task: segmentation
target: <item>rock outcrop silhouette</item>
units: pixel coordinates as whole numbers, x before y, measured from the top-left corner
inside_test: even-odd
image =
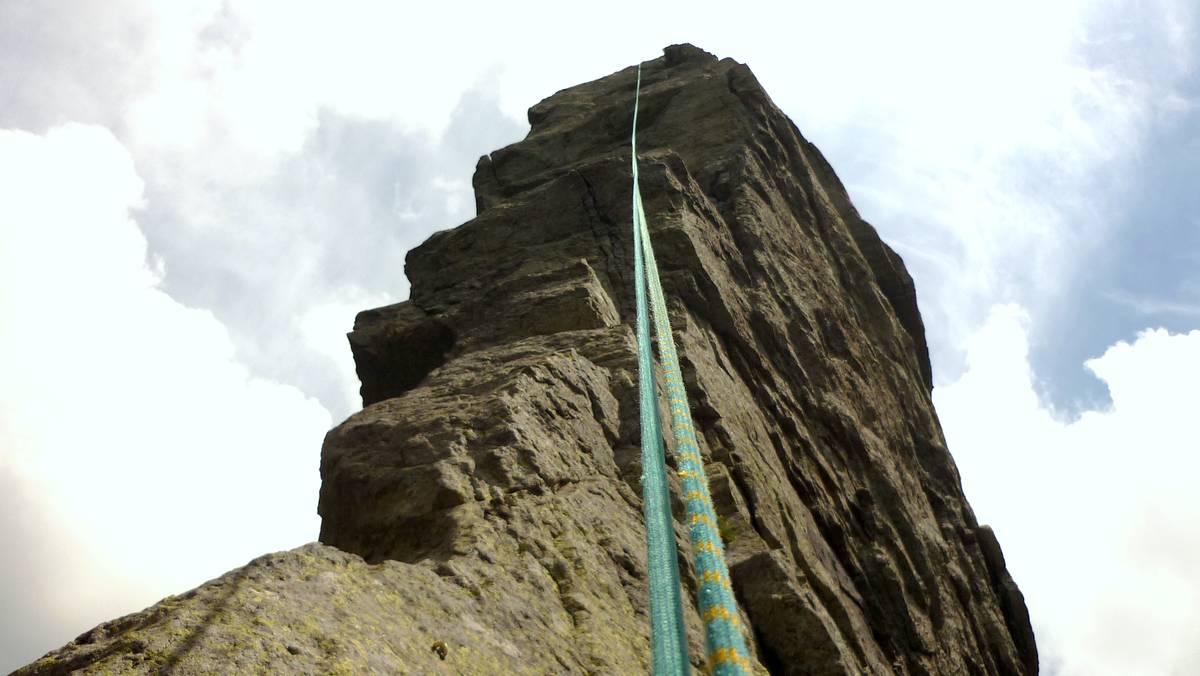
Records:
[[[640,497],[628,143],[636,68],[561,91],[529,109],[529,136],[480,160],[473,179],[478,217],[433,236],[408,254],[409,301],[360,313],[350,336],[365,408],[328,433],[321,457],[320,543],[266,556],[180,597],[98,627],[18,673],[45,674],[70,671],[346,673],[645,673],[649,670],[647,581]],[[642,189],[733,580],[756,663],[766,672],[793,674],[1036,674],[1037,653],[1025,605],[990,529],[976,523],[932,407],[930,365],[912,280],[903,263],[856,211],[830,165],[773,103],[745,65],[679,44],[643,66],[639,139]],[[698,669],[705,653],[694,605],[686,607],[692,655]],[[686,586],[696,589],[687,561],[680,558]]]

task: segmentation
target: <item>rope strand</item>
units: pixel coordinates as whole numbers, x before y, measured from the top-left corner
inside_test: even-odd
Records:
[[[641,68],[639,64],[631,140],[633,187],[633,212],[639,372],[643,454],[643,498],[649,551],[652,645],[655,674],[685,674],[688,665],[687,650],[679,588],[679,578],[659,421],[646,302],[648,294],[671,414],[674,451],[682,483],[694,573],[699,583],[697,605],[705,626],[708,672],[722,676],[749,675],[752,670],[746,645],[739,626],[739,616],[724,555],[724,549],[695,432],[640,193],[636,145],[637,116],[640,99]],[[669,571],[663,568],[664,557],[670,561]]]

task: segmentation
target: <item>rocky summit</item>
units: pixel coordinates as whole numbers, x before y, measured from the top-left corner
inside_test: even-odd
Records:
[[[636,67],[558,92],[530,109],[527,138],[480,159],[473,177],[478,216],[457,228],[436,233],[406,256],[410,300],[360,313],[350,336],[365,408],[328,433],[321,455],[320,542],[262,558],[181,596],[93,629],[18,674],[141,672],[200,673],[635,674],[649,671],[647,572],[641,508],[629,150]],[[643,196],[735,590],[757,670],[785,674],[1035,674],[1039,663],[1027,611],[991,530],[976,523],[931,403],[931,368],[912,281],[901,260],[859,215],[829,164],[775,105],[745,65],[681,44],[643,64],[639,139]],[[692,661],[701,670],[704,650],[688,558],[681,556]],[[680,551],[688,552],[686,532],[676,527]]]

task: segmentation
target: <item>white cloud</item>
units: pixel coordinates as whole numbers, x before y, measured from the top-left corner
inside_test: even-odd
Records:
[[[101,127],[65,125],[42,135],[0,130],[0,242],[0,471],[22,509],[0,513],[4,530],[29,534],[35,523],[41,550],[50,547],[55,565],[41,569],[13,556],[22,549],[7,548],[5,580],[14,567],[30,578],[5,591],[20,598],[4,613],[9,620],[19,615],[48,626],[41,645],[3,646],[6,659],[28,659],[99,621],[128,612],[214,576],[265,551],[288,548],[316,538],[319,444],[331,421],[328,412],[297,389],[256,378],[234,356],[229,334],[209,312],[182,306],[158,288],[161,276],[148,266],[146,240],[129,213],[142,202],[142,183],[127,151]]]
[[[1156,98],[1180,73],[1155,71],[1153,80],[1128,71],[1123,62],[1101,63],[1084,53],[1090,39],[1104,34],[1102,23],[1112,10],[1101,3],[1020,3],[991,6],[970,3],[899,5],[868,22],[853,43],[865,47],[819,77],[802,72],[818,88],[780,86],[779,103],[796,114],[800,127],[830,154],[862,211],[906,259],[916,279],[940,383],[960,372],[961,345],[983,320],[981,309],[999,301],[1021,301],[1038,320],[1056,303],[1094,247],[1102,245],[1113,226],[1109,210],[1120,195],[1120,185],[1108,182],[1107,175],[1137,153]],[[785,83],[787,61],[776,59],[761,75],[768,86]],[[844,89],[840,104],[824,105],[837,94],[838,81]],[[817,62],[816,53],[800,63]]]
[[[465,8],[448,3],[406,7],[354,1],[330,7],[299,3],[196,1],[134,12],[136,29],[97,20],[107,44],[132,31],[138,36],[136,87],[122,88],[121,140],[130,148],[156,202],[171,206],[170,223],[145,222],[153,246],[166,239],[224,252],[219,259],[205,251],[206,263],[271,295],[271,307],[295,316],[349,294],[404,293],[404,279],[382,284],[375,260],[342,264],[335,279],[320,265],[257,276],[243,258],[277,250],[291,262],[310,261],[331,246],[346,247],[341,211],[374,224],[368,236],[396,256],[431,232],[468,217],[472,198],[466,182],[474,157],[516,137],[507,128],[482,136],[473,129],[511,126],[530,104],[554,91],[656,55],[665,43],[688,41],[749,63],[777,101],[830,156],[862,209],[907,259],[918,284],[939,383],[958,372],[962,345],[992,301],[1020,301],[1039,319],[1052,309],[1093,247],[1102,246],[1119,183],[1105,183],[1105,172],[1134,155],[1156,108],[1178,99],[1174,85],[1191,69],[1188,2],[1164,0],[1143,7],[1132,25],[1119,2],[1021,0],[999,7],[934,1],[899,4],[860,2],[779,8],[730,14],[716,3],[701,3],[685,14],[668,5],[638,6],[633,24],[619,8],[588,17],[589,31],[578,32],[575,13],[551,11],[535,3]],[[378,123],[411,142],[363,149],[354,160],[370,165],[385,151],[399,164],[426,168],[425,175],[396,177],[411,189],[386,213],[363,209],[359,199],[375,187],[311,150],[324,117]],[[231,326],[240,355],[272,377],[287,378],[286,369],[259,361],[267,351],[220,298],[186,297],[215,311]],[[470,127],[450,128],[465,91],[483,82],[498,107]],[[53,91],[102,89],[78,68],[47,75]],[[336,191],[300,191],[279,179],[299,162],[310,164],[309,185],[332,185]],[[453,154],[467,159],[438,165],[437,158]],[[271,328],[299,338],[295,326]],[[321,389],[326,406],[342,407]]]
[[[1196,500],[1195,477],[1200,475],[1200,436],[1195,417],[1195,384],[1200,381],[1200,330],[1175,335],[1161,329],[1142,331],[1133,343],[1119,342],[1085,365],[1109,386],[1113,405],[1107,410],[1086,412],[1075,422],[1063,423],[1037,401],[1027,357],[1028,316],[1018,306],[994,306],[984,327],[969,341],[968,370],[955,382],[934,390],[934,399],[951,449],[961,471],[965,492],[981,521],[994,525],[1010,567],[1029,604],[1047,673],[1073,675],[1178,674],[1200,672],[1200,537],[1193,526],[1200,521],[1200,500]]]

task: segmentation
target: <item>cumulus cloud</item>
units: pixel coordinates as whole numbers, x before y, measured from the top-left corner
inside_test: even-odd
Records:
[[[403,299],[408,293],[402,266],[405,252],[436,230],[457,225],[475,214],[469,176],[479,155],[520,138],[525,126],[499,112],[496,69],[465,51],[444,59],[453,44],[440,42],[436,28],[451,18],[447,7],[437,15],[351,2],[332,9],[291,3],[232,3],[197,0],[168,7],[133,3],[127,12],[82,10],[69,16],[24,5],[0,7],[0,30],[6,58],[0,60],[0,90],[12,92],[15,104],[0,111],[0,125],[36,131],[67,120],[99,122],[110,128],[128,150],[145,182],[145,199],[136,216],[152,251],[170,271],[161,287],[182,303],[208,309],[227,327],[237,356],[257,375],[293,385],[314,396],[340,420],[358,407],[357,384],[344,338],[358,309]],[[411,67],[437,56],[439,68]],[[341,307],[337,322],[327,319],[333,306]]]
[[[429,234],[472,216],[469,174],[477,156],[520,137],[525,107],[553,91],[655,55],[664,44],[686,40],[750,63],[779,103],[832,158],[860,207],[906,258],[918,284],[940,383],[962,370],[962,345],[993,301],[1019,301],[1035,315],[1034,338],[1043,337],[1094,248],[1103,247],[1122,188],[1113,169],[1133,157],[1157,112],[1179,108],[1178,83],[1192,68],[1194,10],[1181,0],[1164,0],[1140,6],[1134,22],[1121,2],[1007,3],[1002,9],[940,2],[772,8],[772,22],[749,10],[713,22],[708,11],[680,14],[668,6],[639,7],[643,20],[629,25],[618,10],[589,18],[589,31],[567,30],[567,17],[528,6],[524,20],[501,32],[492,28],[520,9],[479,6],[465,23],[450,4],[405,8],[350,1],[333,8],[288,3],[195,1],[168,10],[137,5],[120,18],[59,18],[68,31],[37,31],[51,19],[27,9],[9,17],[16,55],[6,63],[33,64],[36,80],[15,67],[0,79],[32,113],[7,113],[11,125],[61,118],[105,120],[130,150],[147,182],[148,210],[139,217],[152,247],[175,271],[166,288],[187,303],[212,309],[231,330],[239,356],[258,372],[313,392],[339,417],[356,407],[342,396],[354,378],[305,346],[298,317],[346,296],[403,298],[408,288],[398,267],[405,251]],[[243,307],[247,296],[269,298],[267,319]],[[73,44],[109,46],[84,50],[93,62],[65,59]],[[258,338],[263,334],[291,337],[283,354]],[[68,30],[80,24],[92,31],[86,40]],[[74,92],[46,99],[38,112],[41,92]]]
[[[47,4],[22,2],[0,3],[0,89],[4,94],[4,105],[0,107],[0,128],[13,127],[39,132],[68,121],[95,123],[118,129],[123,123],[123,109],[132,97],[152,84],[155,75],[153,10],[137,0],[115,0],[103,3]]]
[[[1096,252],[1105,248],[1121,225],[1119,216],[1132,184],[1125,169],[1145,152],[1145,140],[1170,96],[1188,81],[1194,40],[1177,30],[1195,14],[1184,2],[1154,2],[1131,9],[1122,3],[1022,1],[1003,5],[922,3],[872,9],[872,19],[855,30],[856,54],[819,41],[807,60],[772,59],[760,75],[769,86],[778,81],[780,104],[795,115],[802,129],[830,155],[861,210],[904,257],[916,280],[923,314],[929,327],[937,383],[950,382],[964,367],[962,345],[983,321],[989,306],[997,302],[1019,302],[1030,311],[1036,348],[1067,302],[1077,302],[1096,277]],[[786,69],[794,63],[817,63],[821,51],[846,55],[836,68],[804,69],[795,77]],[[813,81],[812,87],[786,87],[786,77]],[[830,31],[828,40],[841,40],[844,32]]]
[[[950,448],[959,464],[966,493],[980,520],[992,524],[1005,549],[1009,567],[1028,601],[1041,648],[1045,673],[1065,676],[1197,673],[1200,666],[1200,539],[1193,525],[1200,520],[1200,503],[1195,496],[1195,478],[1200,471],[1200,442],[1195,421],[1195,383],[1200,381],[1200,329],[1185,334],[1146,329],[1132,342],[1119,342],[1085,364],[1110,390],[1112,407],[1084,412],[1075,422],[1064,423],[1038,401],[1028,360],[1028,315],[1016,305],[994,306],[985,325],[969,342],[967,371],[958,380],[933,392]]]
[[[146,150],[139,158],[148,171],[147,206],[139,215],[153,249],[174,273],[165,280],[165,289],[186,303],[211,309],[230,329],[240,356],[263,376],[294,384],[317,397],[339,418],[358,408],[357,385],[345,339],[356,311],[404,299],[409,291],[403,268],[406,253],[434,231],[457,225],[475,215],[469,176],[482,149],[520,136],[521,127],[500,117],[486,83],[463,93],[441,137],[406,130],[395,120],[352,116],[321,107],[300,148],[279,156],[271,169],[251,179],[225,177],[216,167],[193,166],[174,151]],[[311,350],[312,312],[325,312],[332,304],[345,307],[337,323],[325,322],[321,350]]]
[[[315,511],[320,440],[332,421],[324,408],[296,388],[255,377],[236,359],[228,331],[210,312],[183,306],[161,290],[162,271],[147,258],[147,241],[129,213],[142,203],[142,183],[125,148],[104,128],[71,124],[39,134],[0,131],[0,184],[6,187],[0,205],[0,341],[0,478],[6,509],[0,511],[0,529],[7,537],[3,565],[5,620],[31,629],[4,631],[0,653],[12,668],[104,619],[139,609],[164,595],[186,589],[266,551],[287,548],[315,539],[318,523]]]

